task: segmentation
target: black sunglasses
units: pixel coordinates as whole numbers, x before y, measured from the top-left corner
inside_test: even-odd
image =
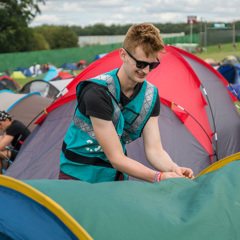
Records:
[[[136,67],[140,69],[144,69],[145,68],[149,65],[150,70],[151,69],[155,69],[160,63],[160,61],[157,57],[157,62],[155,62],[149,63],[144,61],[140,61],[138,60],[134,57],[124,48],[123,48],[128,54],[136,63]]]

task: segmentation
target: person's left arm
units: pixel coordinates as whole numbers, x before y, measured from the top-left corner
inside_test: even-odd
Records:
[[[143,138],[145,151],[147,159],[152,166],[156,169],[162,172],[174,172],[178,174],[179,175],[183,175],[190,178],[193,178],[193,172],[190,168],[181,167],[174,163],[168,154],[163,148],[160,135],[160,131],[158,125],[158,117],[150,117],[143,130]],[[164,178],[164,175],[162,175],[164,180],[165,176],[166,178],[166,173]]]
[[[1,136],[0,141],[0,151],[1,151],[5,150],[8,145],[10,145],[10,144],[12,141],[14,137],[10,135],[5,134]]]

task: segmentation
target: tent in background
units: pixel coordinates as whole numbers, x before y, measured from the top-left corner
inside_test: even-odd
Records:
[[[225,79],[231,84],[240,84],[240,64],[221,64],[217,71],[222,74]]]
[[[29,82],[24,85],[20,91],[20,93],[26,93],[35,92],[39,92],[42,97],[48,97],[46,98],[56,99],[56,98],[61,96],[67,91],[66,86],[74,79],[72,78],[70,79],[56,80],[47,82],[43,80],[34,80]]]
[[[236,64],[225,63],[219,66],[218,71],[229,83],[228,89],[240,100],[240,63]]]
[[[240,151],[240,118],[233,102],[236,98],[227,90],[227,81],[215,70],[205,62],[191,54],[177,48],[166,46],[166,54],[160,56],[162,60],[161,64],[148,75],[147,80],[157,86],[161,100],[161,108],[159,120],[159,126],[162,138],[164,148],[175,162],[180,165],[192,168],[196,174],[198,173],[214,162],[227,156]],[[98,60],[94,62],[84,70],[67,85],[68,92],[62,97],[56,100],[51,106],[46,109],[47,113],[38,121],[39,125],[24,143],[14,163],[6,172],[7,175],[18,179],[39,179],[43,178],[54,179],[58,178],[59,168],[59,158],[63,139],[72,119],[76,102],[76,87],[79,82],[121,66],[122,61],[120,60],[118,49]],[[140,138],[127,146],[128,155],[148,166],[143,149],[142,139]],[[37,164],[41,161],[41,167]],[[24,159],[24,163],[20,160]]]
[[[12,91],[16,91],[16,90],[20,89],[20,87],[18,83],[13,79],[7,76],[4,76],[0,77],[0,90],[7,89]]]
[[[52,84],[43,80],[34,80],[27,83],[20,89],[19,93],[24,93],[39,92],[42,97],[46,97],[48,98],[55,99],[56,97],[59,93],[60,92],[58,88],[57,88]]]
[[[78,70],[77,66],[75,65],[77,64],[69,63],[65,63],[59,68],[74,70]]]
[[[78,69],[85,69],[89,64],[84,60],[80,60],[77,64]]]
[[[94,61],[95,61],[107,55],[107,53],[101,53],[103,54],[99,54],[95,56]]]
[[[236,55],[230,55],[226,57],[222,60],[222,64],[232,64],[233,65],[240,64],[240,57]]]
[[[40,94],[35,92],[27,94],[18,94],[12,93],[8,91],[2,91],[4,92],[0,92],[0,109],[6,111],[12,116],[13,120],[15,119],[20,121],[32,131],[33,131],[36,126],[37,125],[33,123],[44,113],[44,109],[51,105],[53,100],[48,98],[41,97]]]
[[[54,78],[54,77],[58,76],[58,72],[56,68],[52,66],[51,66],[49,70],[46,74],[43,80],[47,82]]]
[[[75,76],[70,73],[62,71],[60,71],[57,76],[51,79],[50,81],[52,81],[64,79],[73,79],[74,77]]]
[[[23,76],[30,77],[32,76],[32,74],[29,68],[23,67],[21,67],[14,70],[15,71],[20,71],[25,75]]]
[[[26,76],[20,71],[13,71],[13,72],[10,77],[14,79],[26,79]]]

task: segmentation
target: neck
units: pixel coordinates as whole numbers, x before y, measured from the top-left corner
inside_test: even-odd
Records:
[[[121,90],[124,94],[126,96],[130,98],[132,95],[137,84],[138,83],[134,82],[130,79],[128,77],[121,67],[119,70],[117,75],[120,83]]]

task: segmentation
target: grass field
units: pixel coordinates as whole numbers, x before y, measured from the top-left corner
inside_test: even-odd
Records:
[[[225,44],[221,44],[221,51],[218,50],[218,45],[210,46],[207,47],[204,52],[195,54],[198,57],[204,60],[208,58],[212,58],[213,59],[217,62],[222,61],[226,56],[233,55],[238,55],[240,58],[240,42],[236,43],[236,50],[234,51],[233,52],[232,43]]]

